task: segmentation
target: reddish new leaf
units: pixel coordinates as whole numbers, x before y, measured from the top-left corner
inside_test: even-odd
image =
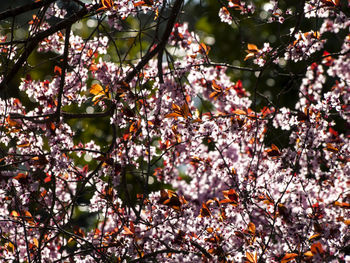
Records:
[[[298,254],[294,253],[286,253],[284,257],[282,258],[281,263],[286,263],[290,261],[296,259],[294,258],[298,257]]]

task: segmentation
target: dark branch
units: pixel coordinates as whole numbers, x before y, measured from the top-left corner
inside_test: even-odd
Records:
[[[59,31],[68,27],[84,17],[89,11],[84,7],[79,11],[66,19],[60,22],[48,29],[44,31],[39,33],[33,37],[28,40],[27,44],[24,49],[24,51],[20,57],[10,71],[4,78],[0,85],[0,91],[6,88],[7,86],[14,77],[37,46],[39,43],[47,37]]]
[[[59,91],[58,98],[56,114],[56,122],[59,122],[60,118],[60,114],[62,105],[62,99],[64,86],[65,82],[65,78],[68,61],[69,45],[69,41],[71,30],[71,25],[68,25],[66,29],[65,41],[64,50],[64,59],[61,71],[61,75]]]
[[[111,108],[104,112],[90,113],[77,113],[63,112],[61,111],[60,115],[65,119],[80,119],[84,118],[85,119],[98,118],[110,116],[113,114],[114,107],[111,107]],[[52,121],[52,118],[56,115],[54,114],[49,114],[33,116],[28,116],[16,113],[10,113],[10,118],[14,120],[17,119],[21,119],[31,121],[35,123],[45,123],[49,121]]]
[[[159,52],[164,48],[168,40],[173,28],[176,21],[178,15],[181,9],[182,3],[183,5],[183,0],[176,0],[172,9],[166,28],[161,39],[159,43],[154,49],[150,49],[150,50],[141,60],[131,72],[126,76],[125,81],[127,83],[131,81],[149,61],[151,59]]]
[[[35,2],[31,3],[26,5],[20,6],[0,13],[0,20],[2,20],[19,15],[28,11],[29,11],[40,8],[46,5],[48,5],[56,1],[57,0],[41,0],[43,1]]]

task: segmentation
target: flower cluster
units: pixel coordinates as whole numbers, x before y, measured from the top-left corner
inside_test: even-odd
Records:
[[[306,1],[303,19],[319,19],[318,28],[305,32],[293,28],[283,44],[277,47],[267,41],[260,50],[255,44],[248,44],[246,60],[252,58],[255,68],[231,67],[235,69],[258,73],[259,79],[271,67],[276,67],[279,75],[286,74],[277,62],[283,59],[291,67],[302,62],[305,69],[287,74],[296,82],[297,98],[293,107],[280,107],[267,98],[268,104],[258,108],[259,80],[253,90],[246,90],[243,80],[232,78],[229,72],[230,65],[211,62],[210,49],[186,23],[177,22],[183,1],[177,0],[172,3],[154,0],[126,1],[101,0],[77,6],[98,20],[95,30],[87,37],[79,36],[68,24],[84,20],[85,12],[79,20],[70,14],[75,10],[54,3],[47,6],[47,14],[30,21],[28,47],[44,33],[53,31],[38,42],[35,51],[41,55],[57,57],[48,77],[37,79],[29,73],[21,79],[18,98],[0,99],[0,241],[0,259],[9,262],[323,262],[344,262],[348,259],[350,214],[349,174],[350,136],[340,127],[349,125],[350,63],[350,18],[341,11],[338,0]],[[254,6],[233,0],[219,10],[219,20],[232,24],[231,10],[240,10],[243,15],[254,15]],[[1,36],[0,51],[10,58],[24,56],[21,50]],[[341,51],[330,53],[324,48],[333,35],[339,33]],[[285,12],[278,12],[277,1],[271,1],[272,10],[282,23]],[[56,31],[51,19],[58,19],[67,26]],[[142,28],[143,16],[150,16],[151,26]],[[137,41],[154,37],[147,48]],[[281,136],[287,136],[287,144],[276,145]],[[7,85],[9,74],[4,74],[0,80]]]

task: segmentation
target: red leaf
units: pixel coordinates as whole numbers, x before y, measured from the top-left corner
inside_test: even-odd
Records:
[[[253,253],[247,252],[246,251],[245,263],[257,263],[257,255],[255,252],[255,256]]]
[[[315,255],[319,253],[319,254],[323,254],[324,252],[322,245],[320,242],[318,242],[311,245],[311,251],[313,255]]]
[[[211,213],[207,205],[205,204],[207,203],[203,203],[202,206],[202,208],[200,210],[200,217],[211,217]]]
[[[15,179],[19,181],[21,179],[26,179],[28,175],[27,173],[18,173],[17,176],[13,177]]]
[[[183,117],[187,119],[190,116],[192,116],[189,110],[187,103],[184,103],[181,107],[173,103],[172,106],[172,108],[173,112],[166,115],[165,114],[165,118],[169,118],[172,117],[176,118],[179,117]]]
[[[51,175],[47,173],[46,174],[46,178],[44,180],[45,183],[47,183],[51,181]]]
[[[350,204],[345,202],[339,202],[337,201],[333,203],[335,204],[333,205],[338,206],[342,208],[346,208],[349,209],[350,208]]]
[[[113,7],[114,5],[114,1],[112,0],[101,0],[101,3],[103,7],[103,9],[108,9]]]
[[[247,229],[250,234],[255,235],[256,228],[254,223],[250,222],[248,225],[248,228]]]
[[[54,68],[54,73],[59,74],[57,75],[62,75],[62,69],[58,66],[56,65]]]
[[[134,233],[131,229],[124,225],[123,227],[124,229],[124,235],[134,235]]]
[[[282,258],[281,263],[285,263],[290,261],[294,259],[299,255],[295,253],[286,253],[288,254],[284,254],[286,255]]]
[[[334,146],[330,143],[327,143],[327,145],[326,150],[332,152],[336,153],[337,152],[340,150]]]
[[[266,151],[268,156],[271,157],[277,157],[281,156],[281,153],[276,145],[272,144],[271,147],[271,149],[267,149]]]

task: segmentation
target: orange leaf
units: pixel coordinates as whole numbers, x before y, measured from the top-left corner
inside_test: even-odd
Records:
[[[134,231],[133,233],[132,230],[126,226],[125,225],[123,226],[124,230],[124,234],[127,235],[134,235]]]
[[[221,199],[219,203],[221,204],[225,204],[227,203],[231,204],[232,202],[232,200],[228,199],[223,199],[222,201]]]
[[[241,0],[229,0],[233,5],[233,6],[235,10],[239,10],[243,9],[243,7],[240,1]]]
[[[233,111],[234,114],[241,115],[246,115],[247,114],[244,110],[238,109],[237,109]]]
[[[145,4],[145,2],[144,1],[140,1],[135,3],[134,2],[134,7],[141,6]]]
[[[180,106],[177,105],[173,103],[172,106],[173,111],[177,111],[180,112],[181,110]]]
[[[89,70],[93,72],[98,70],[98,68],[96,64],[92,63],[89,68]]]
[[[205,230],[209,233],[213,233],[214,229],[211,227],[210,227]]]
[[[165,190],[161,190],[161,196],[158,202],[158,203],[169,206],[170,207],[176,210],[180,210],[183,203],[184,205],[187,201],[183,198],[178,196],[175,192],[171,190],[167,190],[167,193]]]
[[[295,253],[288,253],[282,258],[281,263],[285,263],[290,261],[294,259],[299,255]]]
[[[13,243],[11,242],[9,242],[5,244],[6,250],[12,253],[15,251],[15,247]]]
[[[130,134],[131,133],[135,133],[139,130],[141,122],[140,118],[139,120],[133,122],[129,129]]]
[[[91,94],[95,95],[92,100],[92,101],[96,103],[94,105],[103,99],[105,99],[109,97],[107,96],[109,88],[108,85],[107,85],[105,89],[99,84],[96,83],[91,86],[90,91]]]
[[[96,84],[91,85],[90,92],[91,94],[96,95],[100,95],[104,94],[104,90],[102,86],[100,84],[94,83]]]
[[[340,150],[338,148],[334,147],[331,143],[327,143],[326,151],[327,150],[333,152],[337,152]]]
[[[18,124],[18,122],[11,119],[9,114],[6,119],[6,121],[10,127],[19,127],[21,126],[19,122]]]
[[[254,235],[255,235],[256,228],[254,224],[255,223],[250,222],[248,225],[248,232]]]
[[[271,157],[277,157],[281,156],[281,153],[276,145],[272,144],[271,147],[271,149],[266,150],[268,156]]]
[[[208,55],[209,51],[210,51],[210,47],[206,45],[203,43],[202,42],[199,46],[199,52],[203,54]]]
[[[58,66],[56,65],[54,68],[54,73],[59,74],[57,75],[62,75],[62,69]]]
[[[239,197],[235,190],[233,189],[228,190],[222,191],[226,199],[220,201],[220,204],[230,203],[231,204],[234,206],[236,206],[238,205],[238,201]]]
[[[244,59],[244,61],[245,61],[256,56],[255,55],[254,53],[248,53]]]
[[[158,201],[159,204],[163,204],[164,202],[164,201],[168,199],[168,195],[166,191],[163,189],[162,189],[160,193],[161,195],[159,200]]]
[[[17,145],[17,147],[23,148],[31,146],[30,145],[30,143],[28,142],[26,143],[25,143]]]
[[[190,115],[191,117],[191,114],[189,110],[188,104],[186,103],[185,102],[181,108],[182,113],[183,111],[183,116],[187,119]]]
[[[166,115],[165,114],[165,118],[169,118],[174,117],[174,118],[178,117],[182,117],[182,115],[178,113],[172,112],[174,113],[170,113]]]
[[[273,201],[272,196],[271,198],[267,192],[266,194],[264,194],[260,196],[259,197],[260,200],[263,200],[263,203],[269,205],[274,204],[274,199]]]
[[[214,91],[209,95],[209,98],[214,98],[216,100],[218,96],[221,96],[219,95],[223,94],[224,89],[220,86],[217,84],[215,80],[212,80],[212,87]]]
[[[220,92],[215,91],[213,92],[209,95],[209,98],[214,98],[215,101],[222,93]]]
[[[223,90],[223,88],[217,84],[215,80],[212,80],[212,87],[215,91],[220,92],[224,91]]]
[[[39,21],[40,21],[38,17],[34,14],[33,16],[32,14],[32,17],[33,19],[27,23],[31,25],[39,23]]]
[[[23,179],[27,179],[25,178],[29,175],[26,173],[18,173],[17,176],[14,177],[14,179],[18,180]]]
[[[278,211],[279,215],[280,215],[285,218],[288,218],[289,214],[287,207],[284,204],[280,203],[279,202],[277,209],[278,207]]]
[[[178,196],[176,195],[177,196],[172,196],[171,198],[166,200],[163,204],[168,206],[176,210],[180,210],[182,204]]]
[[[19,215],[19,213],[13,210],[10,215],[14,217],[18,217]]]
[[[141,1],[134,3],[134,7],[141,6],[152,6],[154,4],[153,0],[143,0],[145,1]]]
[[[248,50],[245,51],[248,53],[245,58],[244,61],[248,59],[253,58],[256,54],[257,52],[258,54],[259,50],[255,44],[249,44],[248,42],[247,48],[248,46]]]
[[[228,15],[230,14],[230,13],[226,7],[223,7],[221,8],[224,13]]]
[[[124,93],[127,93],[125,92],[130,91],[130,86],[127,82],[123,81],[121,82],[119,82],[117,88],[117,94],[119,94],[119,97],[123,97],[124,95]]]
[[[194,119],[191,121],[192,123],[203,122],[203,120],[199,118],[195,119]]]
[[[250,52],[258,52],[259,51],[258,47],[254,44],[250,44],[248,43],[247,45],[249,53]]]
[[[211,217],[211,213],[208,207],[204,202],[202,205],[202,208],[200,210],[200,217]]]
[[[134,224],[131,220],[130,225],[130,230],[134,233],[135,233],[135,229]]]
[[[233,201],[238,201],[238,195],[234,189],[228,189],[230,190],[226,190],[222,191],[223,195],[227,198]]]
[[[238,197],[239,197],[237,193],[232,189],[225,191],[223,191],[223,193],[226,198],[227,199],[224,199],[219,202],[220,204],[224,204],[228,203],[234,206],[237,206],[238,204]]]
[[[320,233],[317,233],[313,235],[308,239],[310,240],[314,239],[320,236]]]
[[[33,242],[35,246],[35,247],[39,247],[39,243],[37,238],[33,238]]]
[[[49,123],[49,129],[50,127],[51,131],[55,131],[56,129],[56,127],[54,123],[52,122]]]
[[[325,5],[330,7],[339,6],[340,2],[340,0],[321,0]]]
[[[350,219],[346,220],[342,221],[348,226],[350,225]]]
[[[313,257],[313,253],[310,251],[308,251],[303,254],[307,257]]]
[[[42,198],[46,196],[47,192],[47,190],[43,190],[40,195]]]
[[[104,8],[106,9],[111,8],[115,5],[114,4],[113,0],[101,0],[101,3],[103,7]]]
[[[256,255],[252,254],[254,253],[246,252],[246,259],[245,263],[257,263],[257,253],[254,254]]]
[[[322,247],[322,244],[319,242],[312,244],[311,247],[311,252],[314,254],[312,255],[318,254],[316,253],[323,254],[324,252],[324,251]]]
[[[166,115],[165,116],[166,118],[175,117],[173,118],[179,117],[183,117],[187,119],[190,116],[192,116],[189,110],[187,103],[184,103],[181,107],[173,103],[172,106],[172,108],[173,112]]]
[[[24,214],[26,217],[31,218],[32,218],[32,216],[30,212],[29,211],[25,211]]]
[[[336,206],[338,206],[342,208],[346,208],[349,209],[350,208],[350,204],[345,202],[341,202],[335,201],[334,204]]]
[[[51,181],[51,175],[47,173],[46,174],[46,178],[45,176],[44,182],[47,183]]]

